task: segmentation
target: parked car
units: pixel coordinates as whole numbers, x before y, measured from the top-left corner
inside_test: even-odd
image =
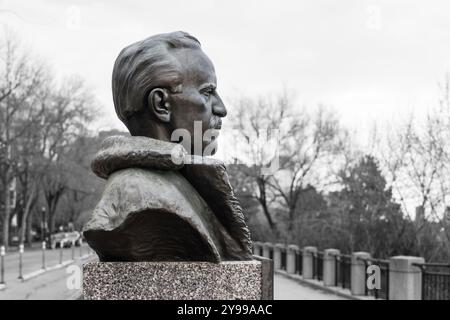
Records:
[[[73,232],[61,232],[51,235],[50,240],[50,246],[53,250],[54,249],[58,247],[65,247],[80,246],[81,244],[81,235],[79,232],[75,231]]]
[[[19,245],[19,237],[15,235],[13,236],[12,236],[10,241],[12,245]]]

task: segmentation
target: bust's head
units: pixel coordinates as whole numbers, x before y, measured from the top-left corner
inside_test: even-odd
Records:
[[[201,49],[199,41],[192,36],[184,32],[175,32],[153,36],[133,44],[123,49],[117,58],[114,66],[112,78],[112,87],[115,110],[120,120],[127,126],[132,136],[145,136],[161,140],[170,141],[175,129],[183,129],[190,134],[190,148],[189,153],[202,154],[210,143],[209,151],[215,143],[215,139],[221,126],[221,117],[226,116],[227,111],[216,90],[217,82],[213,64]],[[201,141],[201,151],[198,147],[194,150],[194,140]],[[185,140],[183,145],[187,147]]]

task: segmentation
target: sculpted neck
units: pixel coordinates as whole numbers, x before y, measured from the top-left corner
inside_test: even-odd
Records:
[[[150,119],[144,115],[138,115],[137,117],[133,117],[128,120],[127,126],[131,135],[134,136],[142,136],[164,141],[171,142],[171,133],[166,124],[160,123],[156,120]]]

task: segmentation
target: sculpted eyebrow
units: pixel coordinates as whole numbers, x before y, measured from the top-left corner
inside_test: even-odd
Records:
[[[216,85],[212,83],[208,83],[204,84],[200,86],[200,90],[202,91],[207,89],[214,90],[216,89]]]

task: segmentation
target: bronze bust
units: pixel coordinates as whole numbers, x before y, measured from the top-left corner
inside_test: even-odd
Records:
[[[203,156],[206,149],[214,153],[217,147],[217,134],[222,125],[221,118],[226,116],[227,111],[216,90],[216,77],[213,65],[202,50],[198,40],[185,32],[175,32],[153,36],[124,48],[120,53],[115,63],[112,78],[112,89],[116,113],[129,130],[131,137],[115,136],[107,138],[91,164],[94,173],[108,181],[101,199],[84,229],[84,235],[88,243],[97,253],[101,261],[202,261],[251,260],[251,240],[242,210],[230,185],[224,164],[217,160]],[[190,134],[194,139],[182,139],[174,133],[181,129]],[[196,136],[201,135],[200,146],[195,144]],[[214,130],[214,135],[206,134],[208,130]]]

